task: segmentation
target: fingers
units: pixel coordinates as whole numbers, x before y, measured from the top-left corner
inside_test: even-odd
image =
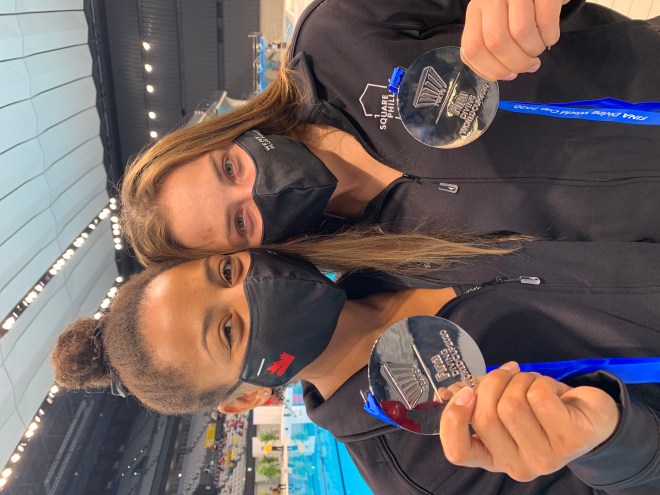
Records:
[[[467,385],[458,393],[452,399],[447,405],[442,414],[440,424],[440,439],[445,456],[449,462],[458,465],[470,467],[478,467],[486,465],[492,465],[492,460],[489,453],[484,447],[481,441],[471,435],[469,428],[470,421],[476,402],[475,392]]]
[[[512,385],[512,381],[519,375],[519,369],[516,363],[507,363],[501,367],[487,374],[483,379],[476,391],[477,400],[471,423],[480,440],[488,450],[495,461],[494,465],[485,469],[504,471],[501,463],[503,459],[516,459],[518,452],[518,446],[500,417],[500,402]],[[512,398],[512,393],[508,393],[508,397]],[[519,390],[522,384],[514,389]]]
[[[476,428],[477,423],[486,424],[488,428],[503,428],[497,419],[491,413],[493,400],[496,400],[496,396],[504,390],[509,380],[519,369],[516,363],[511,362],[504,365],[499,369],[491,372],[481,379],[477,394],[469,387],[462,388],[448,404],[442,414],[440,425],[440,438],[445,455],[448,461],[454,464],[469,467],[481,467],[485,469],[495,470],[491,451],[478,436],[470,435],[469,427],[470,423]],[[507,445],[512,446],[510,436]],[[476,415],[481,416],[475,420]]]
[[[462,38],[461,47],[461,56],[463,61],[479,75],[484,78],[490,80],[511,80],[515,78],[517,74],[510,70],[495,57],[486,47],[483,36],[483,20],[481,6],[472,2],[467,6],[465,27]],[[494,0],[499,4],[501,0]]]
[[[492,80],[498,79],[513,80],[521,72],[534,72],[539,69],[541,63],[539,56],[546,48],[555,44],[559,38],[559,21],[562,4],[567,0],[472,0],[468,5],[462,42],[461,55],[463,61],[482,77]]]
[[[509,31],[513,39],[518,45],[528,56],[533,57],[536,63],[540,62],[537,57],[546,49],[546,45],[540,33],[536,23],[536,19],[535,4],[527,0],[510,0],[508,14]]]
[[[523,24],[517,28],[523,32],[525,43],[531,35],[531,39],[536,28],[534,21],[533,3],[531,7],[531,15],[524,15],[529,9],[529,0],[513,0],[508,6],[506,0],[497,0],[490,3],[489,8],[483,12],[482,24],[483,38],[485,46],[494,57],[511,72],[518,74],[529,70],[539,64],[539,59],[535,56],[543,51],[535,53],[533,57],[527,54],[520,44],[519,40],[514,38],[509,21],[510,15]],[[519,3],[521,8],[517,8]]]
[[[550,47],[558,42],[560,35],[559,21],[563,2],[554,0],[552,1],[537,1],[534,6],[535,8],[536,26],[545,46]]]

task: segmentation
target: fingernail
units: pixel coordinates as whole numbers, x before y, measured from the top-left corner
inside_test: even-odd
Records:
[[[463,406],[468,404],[472,399],[474,395],[474,392],[471,387],[467,386],[461,389],[455,396],[455,404],[458,406]]]
[[[517,76],[517,74],[512,72],[510,73],[501,79],[508,81],[514,80]]]
[[[503,369],[509,371],[517,371],[518,369],[518,364],[514,361],[510,361],[500,366],[500,369]]]
[[[537,63],[533,65],[530,69],[527,70],[528,73],[533,73],[539,70],[541,63],[539,60]]]

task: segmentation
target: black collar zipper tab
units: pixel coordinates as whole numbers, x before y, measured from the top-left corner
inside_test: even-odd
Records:
[[[438,190],[454,194],[458,192],[459,186],[455,184],[446,183],[442,182],[436,182],[429,178],[416,176],[412,175],[404,174],[402,177],[415,183],[419,184],[428,183],[436,185]]]
[[[537,286],[541,284],[541,281],[539,277],[531,276],[521,276],[513,278],[507,278],[497,277],[490,281],[483,283],[465,291],[464,295],[478,290],[483,287],[488,286],[498,285],[504,283],[508,283],[515,282],[528,285],[532,285]]]

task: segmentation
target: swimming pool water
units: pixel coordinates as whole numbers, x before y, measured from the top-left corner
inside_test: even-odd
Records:
[[[289,494],[294,495],[372,495],[371,491],[361,477],[343,444],[336,441],[328,431],[321,428],[310,422],[297,422],[290,425],[290,432],[292,443],[305,442],[310,436],[314,438],[314,452],[310,455],[298,455],[294,452],[289,452]],[[302,394],[302,389],[300,384],[295,384],[293,394]]]

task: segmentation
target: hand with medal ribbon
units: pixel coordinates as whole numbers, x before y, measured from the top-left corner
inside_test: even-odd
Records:
[[[388,84],[388,90],[398,95],[397,102],[400,118],[407,131],[419,142],[432,147],[449,149],[467,145],[483,134],[493,121],[498,109],[517,113],[541,115],[546,117],[576,119],[637,125],[660,125],[660,102],[648,102],[632,103],[612,98],[555,103],[500,101],[498,83],[484,79],[463,63],[459,47],[441,47],[422,54],[406,69],[399,67],[394,69]]]
[[[430,316],[416,316],[399,321],[388,328],[374,344],[368,365],[369,391],[364,393],[365,411],[390,424],[418,434],[439,435],[448,460],[456,464],[504,472],[521,481],[556,470],[605,441],[615,431],[619,415],[616,403],[606,392],[593,387],[572,388],[557,380],[598,370],[608,371],[625,383],[660,383],[660,357],[634,358],[608,358],[522,364],[508,363],[500,367],[487,367],[477,345],[467,332],[448,320]]]

